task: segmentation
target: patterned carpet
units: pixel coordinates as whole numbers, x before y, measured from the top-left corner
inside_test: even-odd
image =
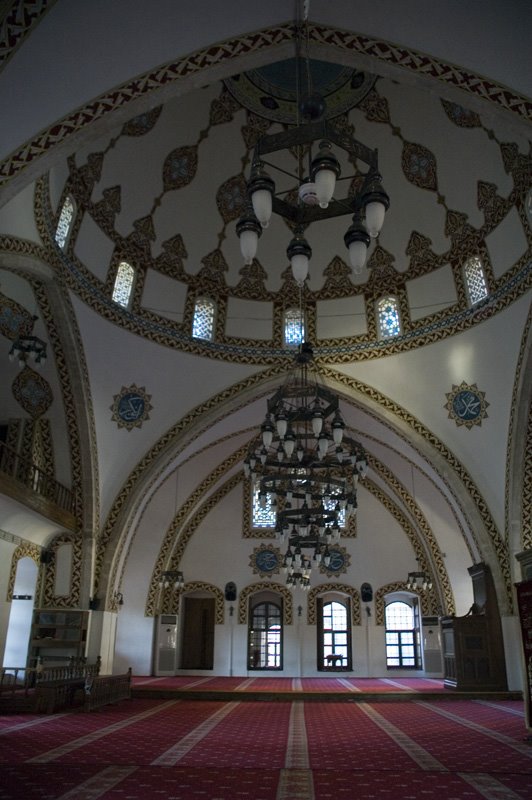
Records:
[[[188,699],[135,699],[88,714],[71,712],[52,715],[0,716],[0,799],[5,800],[194,800],[388,800],[530,800],[532,796],[532,745],[528,743],[522,701],[434,700],[406,686],[412,697],[399,702],[382,699],[376,703],[355,699],[346,688],[345,700],[241,701],[236,684],[234,698],[228,702]]]

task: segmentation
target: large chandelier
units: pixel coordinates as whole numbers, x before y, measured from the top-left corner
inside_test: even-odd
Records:
[[[307,342],[299,346],[294,365],[285,382],[267,402],[267,412],[259,433],[250,444],[244,463],[245,475],[249,477],[263,507],[269,502],[276,513],[275,530],[280,542],[287,545],[283,566],[287,576],[287,584],[309,588],[312,565],[329,564],[329,546],[340,540],[340,531],[357,508],[357,483],[367,473],[367,458],[363,446],[346,434],[338,397],[321,382],[313,360],[313,350]]]
[[[352,222],[343,237],[354,273],[359,273],[364,266],[370,241],[379,235],[390,200],[383,188],[378,163],[378,152],[355,139],[347,130],[341,130],[325,118],[326,105],[323,98],[312,91],[308,52],[301,58],[302,42],[308,43],[308,2],[304,22],[296,24],[296,74],[298,116],[294,128],[261,137],[255,146],[247,188],[249,201],[244,214],[237,223],[236,230],[240,240],[241,252],[246,264],[251,264],[257,253],[259,236],[269,225],[272,214],[281,215],[294,231],[294,236],[286,248],[295,281],[301,285],[307,277],[312,250],[303,232],[311,223],[345,215],[352,215]],[[335,196],[342,168],[333,146],[345,153],[344,162],[354,173],[341,178],[347,186],[346,196],[339,198]],[[288,180],[279,189],[266,167]],[[297,156],[297,169],[289,170],[290,154]],[[300,98],[299,85],[306,84],[307,93]],[[365,172],[356,169],[361,161],[365,166]],[[301,79],[301,64],[305,75]]]
[[[24,367],[29,359],[33,360],[37,366],[45,363],[46,359],[46,343],[41,339],[34,335],[19,335],[13,342],[8,354],[9,360],[13,361],[17,359],[20,367]],[[37,316],[33,316],[32,321],[33,325],[37,320]]]

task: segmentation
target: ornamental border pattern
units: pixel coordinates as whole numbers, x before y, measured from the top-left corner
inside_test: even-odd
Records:
[[[42,18],[54,4],[57,0],[14,0],[0,23],[0,72],[8,62]]]
[[[519,386],[526,366],[525,361],[527,354],[527,343],[532,324],[532,311],[530,311],[523,332],[516,367],[512,396],[510,419],[508,429],[510,433],[508,439],[506,459],[505,494],[505,524],[506,528],[505,535],[506,541],[510,544],[510,480],[512,461],[512,456],[515,446],[516,431],[515,426],[516,413],[519,397]],[[523,481],[521,489],[521,550],[527,550],[532,548],[532,406],[529,410],[527,429],[525,435],[525,440],[523,474]]]
[[[201,591],[214,595],[215,605],[215,625],[223,625],[225,620],[224,607],[224,594],[219,588],[212,584],[200,581],[188,582],[178,593],[172,593],[170,589],[163,591],[163,595],[160,603],[160,607],[154,614],[169,613],[179,615],[181,603],[181,598],[194,592]]]
[[[247,624],[248,620],[248,598],[257,593],[263,591],[269,591],[278,594],[283,597],[284,601],[283,606],[283,625],[293,625],[293,598],[291,592],[286,586],[273,582],[259,582],[254,584],[250,584],[241,590],[238,599],[238,614],[237,616],[238,624]]]
[[[81,579],[82,543],[81,537],[66,533],[55,536],[46,549],[54,551],[54,558],[47,567],[45,573],[43,607],[66,608],[76,608],[80,607],[81,591]],[[70,591],[68,595],[54,595],[56,572],[56,562],[55,555],[59,547],[64,544],[72,544],[72,562]]]
[[[358,591],[353,587],[347,584],[323,583],[311,589],[308,594],[307,607],[307,625],[317,625],[317,600],[320,595],[331,592],[337,592],[348,595],[352,599],[351,610],[351,624],[354,626],[361,626],[360,597]]]
[[[375,624],[381,626],[385,626],[385,596],[390,593],[400,591],[408,592],[417,596],[419,600],[422,616],[434,614],[434,611],[427,611],[428,599],[426,593],[413,591],[408,589],[405,582],[394,582],[383,586],[376,590],[374,594],[375,608]]]
[[[114,111],[126,108],[129,103],[208,68],[212,68],[254,52],[260,52],[293,40],[293,23],[286,23],[247,35],[239,36],[194,52],[175,62],[162,65],[118,86],[62,118],[23,144],[0,164],[0,185],[4,184],[49,150],[96,121],[104,118]],[[352,52],[401,69],[413,74],[434,79],[442,84],[462,91],[526,120],[532,118],[532,104],[528,98],[480,75],[406,47],[354,33],[334,29],[310,23],[308,33],[310,44],[334,47],[345,53]]]
[[[12,553],[11,562],[6,595],[6,602],[12,602],[17,569],[19,560],[25,557],[29,557],[38,565],[38,571],[34,597],[35,600],[41,596],[43,573],[42,567],[40,564],[40,555],[43,549],[33,543],[25,541],[18,545]],[[37,607],[35,601],[33,607]]]
[[[98,314],[123,328],[157,343],[190,353],[236,363],[269,364],[292,357],[293,350],[282,346],[282,314],[292,279],[287,278],[273,305],[273,339],[271,344],[224,334],[227,310],[227,297],[232,291],[229,287],[211,283],[201,276],[182,274],[188,285],[184,322],[173,323],[141,308],[139,290],[147,268],[145,252],[137,253],[144,265],[139,267],[134,303],[130,310],[122,309],[112,301],[112,267],[118,257],[116,247],[107,281],[98,281],[75,256],[71,249],[67,252],[57,251],[55,255],[62,265],[62,273],[69,288]],[[394,276],[394,292],[399,298],[405,332],[392,339],[378,340],[373,305],[382,290],[375,286],[375,271],[370,277],[367,286],[353,293],[364,292],[369,334],[356,340],[348,337],[322,340],[314,347],[316,359],[326,359],[330,363],[342,364],[405,352],[457,334],[498,313],[522,295],[532,283],[532,264],[529,250],[497,281],[492,277],[485,247],[480,247],[490,283],[490,296],[479,306],[469,307],[461,270],[462,261],[471,254],[467,237],[458,242],[453,238],[451,251],[447,254],[457,291],[457,302],[448,308],[414,322],[410,320],[405,285],[409,272]],[[217,335],[213,341],[196,340],[191,334],[191,317],[194,299],[198,292],[217,295]],[[55,215],[51,212],[47,178],[40,178],[36,185],[35,198],[36,216],[47,219],[48,231],[40,232],[45,239],[52,240]],[[316,340],[316,301],[322,297],[323,289],[313,293],[307,292],[308,327],[312,342]],[[131,246],[128,241],[118,247],[118,251]],[[476,234],[485,236],[491,229]],[[475,253],[480,249],[475,239]],[[0,237],[1,248],[5,237]],[[79,209],[83,205],[78,198]]]

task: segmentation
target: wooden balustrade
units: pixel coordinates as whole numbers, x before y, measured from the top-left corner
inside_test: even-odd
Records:
[[[102,706],[109,704],[113,704],[124,699],[130,699],[131,695],[131,679],[132,671],[130,667],[126,673],[118,675],[100,676],[88,677],[85,683],[85,694],[84,711],[91,711]]]
[[[31,490],[41,497],[57,506],[70,514],[74,514],[74,497],[71,491],[31,461],[25,458],[0,440],[0,473]]]

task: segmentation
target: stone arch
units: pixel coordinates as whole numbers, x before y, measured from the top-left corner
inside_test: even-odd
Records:
[[[15,549],[12,556],[6,596],[6,601],[11,602],[13,598],[13,592],[18,564],[21,559],[25,557],[30,557],[39,567],[41,549],[35,544],[28,542],[24,542]],[[39,572],[36,588],[36,597],[40,597],[40,590],[42,578],[41,572]]]
[[[385,626],[385,596],[393,592],[404,592],[418,597],[419,602],[422,615],[434,613],[430,597],[428,592],[419,592],[408,589],[405,582],[394,582],[381,587],[374,593],[375,607],[375,625]]]

